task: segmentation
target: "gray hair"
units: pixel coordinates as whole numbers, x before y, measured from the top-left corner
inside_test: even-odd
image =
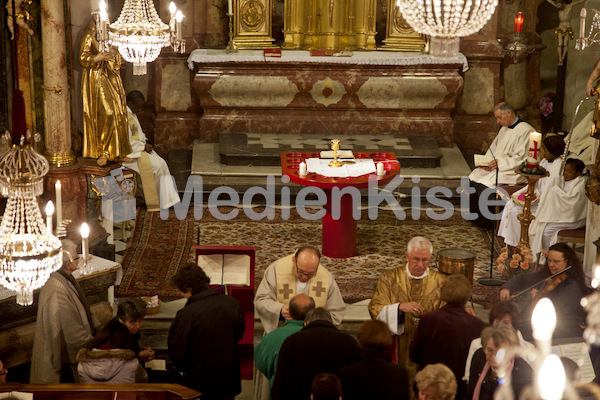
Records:
[[[307,325],[314,321],[321,320],[327,321],[333,323],[332,317],[330,312],[322,307],[318,307],[312,310],[311,310],[307,313],[304,322],[305,320],[305,325]]]
[[[64,239],[62,240],[61,240],[63,252],[62,253],[63,263],[63,267],[68,262],[76,259],[78,255],[77,252],[77,246],[72,240],[68,239]]]
[[[416,236],[411,239],[408,243],[407,248],[407,253],[411,253],[415,248],[429,250],[430,254],[433,254],[433,246],[430,240],[424,237],[420,236]]]
[[[500,111],[504,114],[507,112],[512,112],[510,113],[515,114],[514,107],[513,109],[512,105],[506,102],[501,102],[494,107],[494,111]]]

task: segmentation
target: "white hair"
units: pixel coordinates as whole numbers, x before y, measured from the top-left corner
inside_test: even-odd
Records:
[[[430,254],[433,254],[433,246],[430,240],[424,237],[420,236],[416,236],[411,239],[408,243],[407,248],[407,253],[411,253],[415,248],[429,250]]]

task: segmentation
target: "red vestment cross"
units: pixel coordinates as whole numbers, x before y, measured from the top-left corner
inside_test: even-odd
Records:
[[[538,158],[537,153],[542,149],[538,148],[538,143],[537,141],[533,141],[534,145],[532,149],[531,147],[529,150],[530,153],[533,153],[533,156],[531,156],[537,160]]]

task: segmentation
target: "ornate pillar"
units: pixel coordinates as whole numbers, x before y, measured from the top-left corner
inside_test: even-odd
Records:
[[[63,0],[41,0],[41,8],[42,50],[44,65],[43,73],[45,142],[46,146],[46,156],[52,166],[65,166],[74,164],[77,160],[71,149],[71,119],[70,88],[68,80],[64,10]]]

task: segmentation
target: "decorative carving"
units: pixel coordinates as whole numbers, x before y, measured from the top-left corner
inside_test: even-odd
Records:
[[[242,26],[246,31],[253,32],[259,31],[264,23],[264,8],[262,4],[253,0],[251,0],[244,3],[241,8],[242,22]]]

